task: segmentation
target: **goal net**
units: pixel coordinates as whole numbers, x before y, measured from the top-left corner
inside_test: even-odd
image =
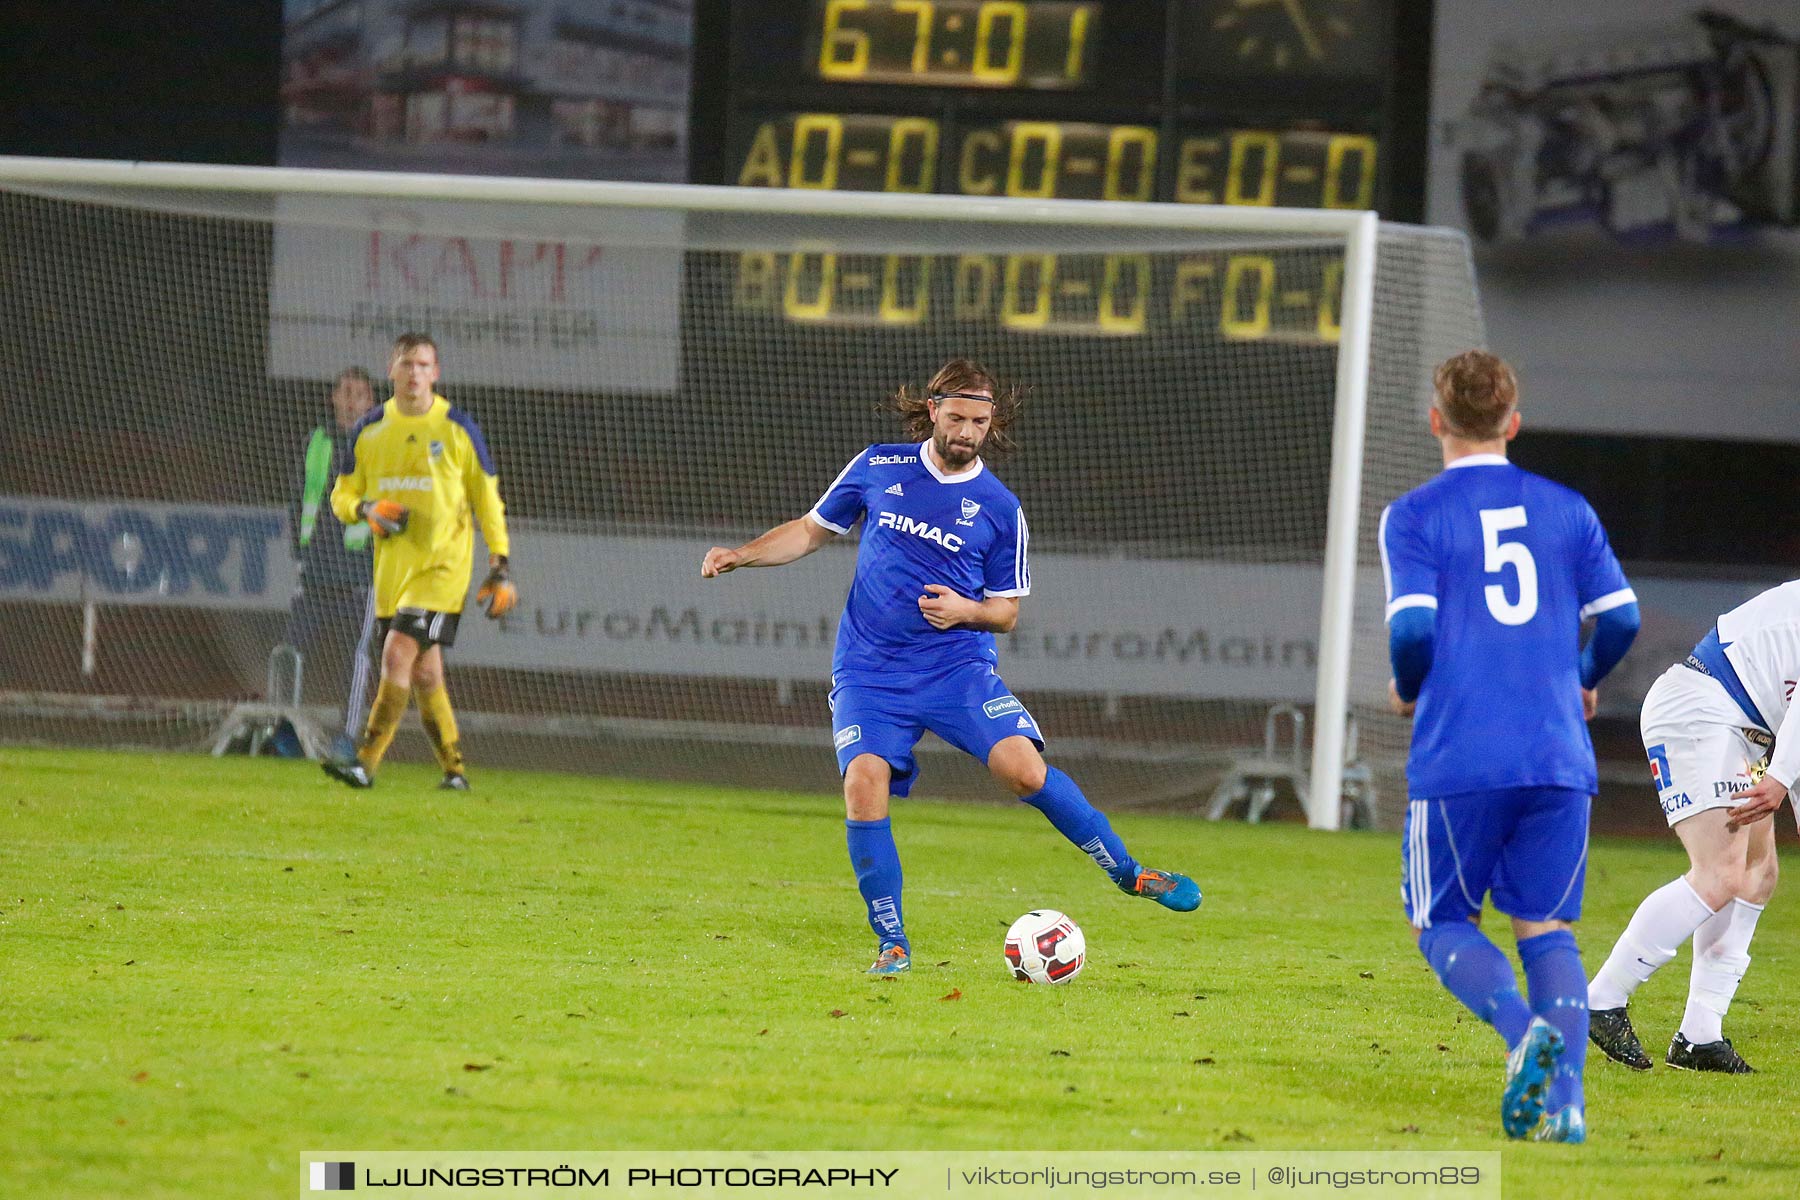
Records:
[[[1021,500],[1030,522],[1033,592],[1001,650],[1001,672],[1102,805],[1204,800],[1236,760],[1260,755],[1271,709],[1357,719],[1357,757],[1382,771],[1397,763],[1406,732],[1379,712],[1387,673],[1375,524],[1383,504],[1437,469],[1424,421],[1434,363],[1484,339],[1469,258],[1461,236],[1331,213],[159,166],[0,159],[0,393],[10,420],[0,447],[0,738],[71,743],[211,746],[237,705],[286,702],[292,663],[271,650],[300,645],[303,710],[327,733],[341,727],[355,634],[293,620],[309,433],[333,427],[328,395],[345,367],[368,370],[384,400],[388,346],[401,331],[428,331],[441,347],[441,392],[478,419],[497,462],[523,604],[501,623],[468,611],[446,661],[470,760],[771,786],[836,787],[827,705],[832,640],[854,559],[853,535],[792,566],[700,580],[701,555],[803,513],[863,447],[902,439],[880,402],[956,355],[975,358],[1028,389],[1015,455],[990,464]],[[992,793],[981,769],[927,737],[920,794]],[[427,756],[410,717],[395,754]]]

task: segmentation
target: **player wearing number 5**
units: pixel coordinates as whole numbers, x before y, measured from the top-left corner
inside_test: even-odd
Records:
[[[517,603],[508,570],[509,543],[493,460],[476,421],[433,391],[439,374],[437,347],[427,335],[409,332],[396,340],[389,366],[395,395],[368,415],[352,433],[350,456],[332,491],[332,509],[345,524],[365,519],[376,536],[373,583],[376,615],[383,640],[381,681],[353,761],[327,761],[326,772],[354,787],[368,787],[407,707],[409,689],[417,699],[422,723],[444,772],[443,788],[467,790],[457,726],[444,681],[443,648],[452,645],[470,582],[475,518],[489,547],[489,573],[476,599],[497,619]]]
[[[1539,1140],[1585,1141],[1582,1071],[1587,1035],[1587,983],[1570,925],[1581,915],[1590,799],[1597,787],[1596,761],[1585,723],[1594,714],[1597,684],[1626,653],[1639,625],[1636,601],[1591,506],[1577,493],[1509,464],[1504,450],[1519,428],[1516,379],[1503,360],[1472,350],[1445,361],[1436,371],[1429,427],[1443,449],[1444,473],[1395,501],[1381,516],[1380,531],[1393,671],[1389,700],[1398,713],[1415,716],[1407,773],[1410,800],[1403,849],[1402,896],[1420,948],[1446,988],[1501,1035],[1509,1049],[1501,1118],[1508,1137],[1525,1137],[1548,1111]],[[1478,927],[1483,898],[1510,918],[1528,983],[1529,1001],[1519,993],[1511,963]],[[1596,630],[1583,648],[1580,625],[1592,616]]]

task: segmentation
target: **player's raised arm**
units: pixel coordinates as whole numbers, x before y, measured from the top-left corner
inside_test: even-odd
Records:
[[[703,560],[701,572],[703,578],[712,578],[742,567],[766,567],[783,565],[804,557],[837,536],[836,532],[817,523],[809,514],[775,527],[757,538],[734,549],[716,546],[710,549]]]
[[[710,549],[702,561],[702,578],[712,578],[742,567],[764,567],[785,565],[809,554],[836,536],[847,532],[866,511],[862,493],[869,456],[866,448],[847,464],[813,508],[804,516],[775,527],[757,538],[734,549],[716,546]]]

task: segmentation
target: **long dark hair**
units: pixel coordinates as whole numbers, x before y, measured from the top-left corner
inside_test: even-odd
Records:
[[[904,385],[887,405],[900,416],[907,440],[925,441],[933,436],[934,426],[930,405],[935,397],[959,392],[984,391],[994,399],[993,421],[980,451],[984,457],[1000,457],[1017,448],[1009,433],[1023,409],[1023,395],[1017,386],[1002,383],[990,370],[968,359],[955,358],[938,370],[921,392]]]

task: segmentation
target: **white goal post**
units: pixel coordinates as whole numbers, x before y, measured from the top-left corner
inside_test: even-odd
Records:
[[[1285,601],[1284,563],[1318,572],[1316,647],[1295,665],[1279,631],[1231,660],[1224,635],[1168,629],[1186,680],[1195,662],[1314,668],[1309,824],[1337,829],[1348,719],[1360,718],[1364,751],[1392,759],[1399,734],[1379,716],[1379,604],[1369,623],[1373,512],[1433,468],[1423,422],[1432,363],[1483,338],[1466,245],[1457,234],[1385,224],[1369,212],[978,198],[0,157],[0,246],[34,261],[10,283],[4,315],[33,314],[0,336],[0,385],[10,397],[44,386],[81,399],[108,378],[164,398],[149,424],[181,424],[171,405],[244,444],[226,452],[256,484],[223,489],[228,504],[283,503],[284,467],[247,447],[288,432],[283,413],[231,395],[257,367],[285,398],[358,356],[380,378],[374,349],[405,327],[446,321],[444,390],[457,403],[458,369],[481,354],[494,360],[476,405],[511,485],[509,448],[531,439],[535,464],[558,462],[558,445],[606,446],[593,411],[650,431],[651,456],[611,510],[600,509],[584,466],[552,484],[531,480],[514,512],[551,547],[600,536],[718,539],[755,523],[711,468],[719,459],[668,441],[744,435],[750,455],[790,450],[776,434],[658,425],[646,413],[671,405],[741,421],[734,394],[782,395],[781,356],[804,357],[809,389],[846,379],[889,390],[957,354],[995,352],[1041,387],[1054,463],[1104,457],[1094,490],[1129,490],[1134,454],[1155,459],[1160,487],[1138,498],[1158,524],[1111,540],[1106,523],[1136,509],[1100,507],[1046,547],[1142,575],[1187,564],[1244,572],[1237,604],[1248,611]],[[683,726],[676,686],[657,692],[650,650],[566,672],[555,658],[502,687],[535,699],[490,727],[574,730],[596,705],[633,738]],[[1096,698],[1093,744],[1107,743],[1124,696],[1144,712],[1235,704],[1192,762],[1217,762],[1282,691],[1129,681],[1136,634],[1100,631],[1054,643],[1084,653],[1067,691]],[[0,502],[19,494],[26,518],[44,495],[79,502],[137,498],[173,505],[207,498],[206,466],[168,496],[70,456],[35,475],[0,460]],[[457,304],[368,299],[348,317],[295,316],[293,297],[372,288],[379,270],[421,293],[455,275]],[[216,290],[217,307],[189,303],[173,349],[168,325],[133,329],[139,273],[151,305],[174,278]],[[823,395],[809,399],[804,421],[830,429],[843,454],[795,462],[794,496],[824,488],[831,464],[865,443]],[[1211,434],[1107,441],[1108,410],[1092,397],[1117,397],[1174,430],[1205,415]],[[81,604],[93,621],[93,579],[64,584],[44,567],[35,597],[17,579],[0,591],[0,615],[41,603]],[[0,679],[0,694],[37,703],[83,691],[59,677]],[[1285,457],[1278,425],[1290,418],[1296,447],[1328,440],[1328,478]],[[148,346],[158,366],[109,361],[93,333],[123,323],[121,351]],[[1032,513],[1070,501],[1034,475],[1020,497]],[[220,347],[251,365],[221,384],[205,360]],[[108,418],[99,406],[43,436],[48,445]],[[110,689],[132,697],[159,694],[146,666]],[[1060,378],[1093,370],[1077,399],[1054,391]],[[776,721],[772,745],[817,738]],[[1230,461],[1243,469],[1223,483],[1207,478],[1208,464]],[[509,298],[529,283],[563,308]],[[796,680],[775,671],[766,677],[784,704]],[[403,237],[433,239],[429,253],[393,250]],[[81,246],[93,236],[112,248],[84,265]],[[723,728],[738,699],[695,725]],[[674,670],[704,688],[706,664]],[[519,559],[528,602],[536,563]],[[743,682],[757,670],[733,665],[720,676]],[[92,308],[107,320],[58,322]],[[191,706],[207,688],[174,687]],[[596,291],[580,292],[578,258]],[[1263,514],[1281,511],[1273,540]]]

